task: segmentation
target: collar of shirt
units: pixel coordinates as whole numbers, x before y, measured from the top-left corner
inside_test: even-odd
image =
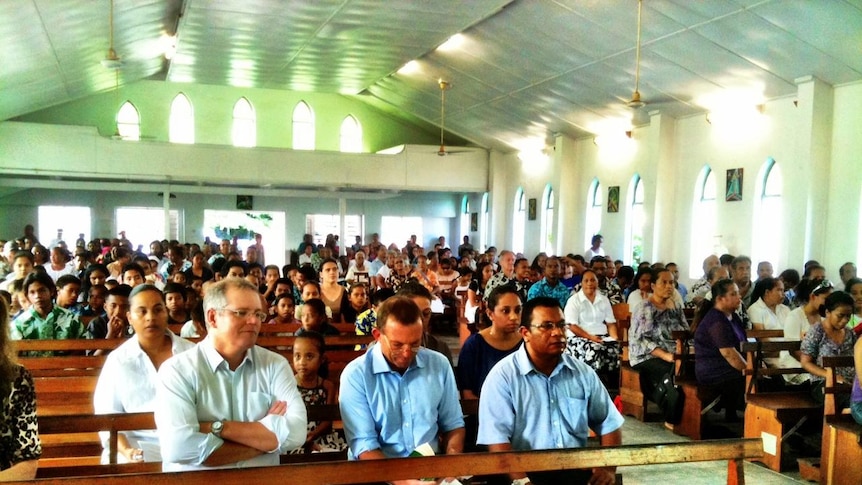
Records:
[[[541,374],[541,372],[536,369],[529,357],[526,343],[521,348],[515,351],[513,359],[516,367],[521,375],[525,376],[531,373],[536,373]],[[549,377],[553,377],[561,371],[562,367],[567,367],[573,370],[575,367],[573,363],[567,361],[565,354],[560,356],[558,363]]]
[[[382,346],[380,343],[376,343],[370,350],[371,354],[372,372],[375,374],[387,373],[396,371],[392,369],[382,352]],[[425,366],[425,357],[424,352],[428,352],[428,350],[421,348],[406,371],[416,368],[421,368]]]
[[[226,367],[228,365],[225,359],[214,347],[211,334],[198,344],[202,347],[203,352],[209,366],[214,373],[223,362]],[[246,352],[243,360],[237,368],[238,371],[246,362],[253,366],[254,364],[252,349],[246,350]]]

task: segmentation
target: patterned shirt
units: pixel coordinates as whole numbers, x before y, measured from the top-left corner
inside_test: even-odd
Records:
[[[661,349],[671,353],[675,352],[675,342],[671,335],[673,331],[688,329],[682,310],[678,308],[659,310],[650,299],[643,301],[635,310],[632,316],[630,342],[630,359],[631,365],[636,365],[654,358],[650,353],[656,349]]]
[[[548,282],[546,278],[543,278],[531,286],[528,292],[527,299],[528,300],[538,297],[550,297],[558,300],[560,304],[561,308],[565,308],[571,292],[564,284],[558,281],[556,285],[552,287]]]
[[[695,308],[698,304],[693,300],[696,298],[705,298],[707,294],[709,294],[711,290],[711,286],[705,276],[695,282],[688,293],[685,297],[685,301],[686,307]]]
[[[852,356],[854,352],[854,347],[856,340],[855,333],[845,328],[843,342],[837,343],[827,336],[821,322],[811,327],[802,340],[800,347],[801,352],[815,359],[817,365],[822,367],[822,358],[825,356]],[[855,378],[855,369],[852,367],[842,367],[836,369],[839,375],[843,377],[846,382],[852,382]],[[824,378],[811,374],[811,381],[816,382],[823,381]]]
[[[86,327],[81,322],[78,316],[67,310],[55,305],[44,319],[32,307],[19,315],[12,323],[11,336],[13,340],[56,340],[86,338]],[[35,351],[28,354],[32,356],[55,356],[55,351]]]
[[[371,335],[371,331],[376,325],[376,313],[373,309],[369,309],[357,316],[355,324],[356,335]]]
[[[599,292],[607,298],[612,306],[625,302],[622,290],[615,281],[605,279],[603,284],[600,280],[598,288]],[[578,293],[581,289],[581,285],[579,282],[574,288],[572,293]]]
[[[18,366],[14,380],[11,384],[11,393],[2,401],[4,418],[0,425],[0,470],[5,470],[20,462],[38,459],[42,453],[41,443],[39,438],[36,414],[36,399],[33,380],[29,372],[23,367]]]

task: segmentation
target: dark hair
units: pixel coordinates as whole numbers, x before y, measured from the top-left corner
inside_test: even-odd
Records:
[[[371,297],[371,303],[376,306],[381,304],[388,299],[395,296],[395,292],[390,288],[383,288],[374,292]]]
[[[293,284],[292,280],[289,279],[291,278],[278,278],[275,283],[276,287],[280,284],[285,284],[292,288],[293,288]]]
[[[648,267],[639,268],[635,276],[632,281],[632,283],[629,288],[630,291],[637,291],[639,287],[638,284],[641,278],[646,275],[650,276],[651,283],[652,281],[652,270]]]
[[[475,273],[473,269],[469,267],[470,266],[464,267],[463,266],[458,268],[459,277],[460,276],[472,275]],[[525,258],[524,261],[526,261]],[[484,263],[487,264],[489,263]]]
[[[151,284],[143,284],[135,287],[136,288],[131,289],[128,295],[129,300],[142,293],[147,292],[156,292],[164,303],[166,293],[164,293],[155,286]],[[127,287],[128,289],[128,285],[121,285]]]
[[[751,259],[747,256],[743,255],[739,255],[739,256],[734,257],[732,261],[731,262],[731,268],[735,269],[739,264],[747,262],[750,266],[751,264]]]
[[[535,257],[532,262],[530,268],[540,273],[544,270],[539,264],[539,260],[541,256],[545,256],[546,260],[548,259],[548,255],[544,252],[539,252]],[[517,265],[517,262],[523,259],[526,261],[526,258],[516,258],[515,265]]]
[[[325,349],[326,349],[324,336],[320,333],[315,331],[305,331],[295,336],[295,342],[302,339],[312,341],[317,349],[321,357],[321,362],[317,373],[319,377],[325,379],[329,376],[328,361],[325,357]],[[294,344],[294,350],[296,348]]]
[[[520,302],[520,295],[517,290],[516,286],[509,284],[505,284],[496,287],[492,290],[488,296],[488,301],[487,308],[492,311],[498,305],[499,301],[504,295],[509,294],[514,294],[518,297]]]
[[[713,305],[718,298],[726,295],[730,290],[731,286],[735,284],[733,280],[728,278],[720,280],[713,285],[712,284],[711,291]]]
[[[589,263],[591,268],[595,263],[600,263],[607,264],[607,260],[602,256],[594,256]]]
[[[293,295],[292,292],[286,292],[279,295],[279,296],[275,298],[272,305],[277,306],[279,302],[283,299],[288,299],[288,297],[295,306],[295,302],[296,303]]]
[[[428,299],[429,301],[433,299],[432,295],[428,289],[416,281],[410,280],[401,285],[395,296],[401,296],[409,298],[419,297]]]
[[[368,286],[367,284],[363,283],[354,283],[349,286],[349,287],[346,294],[350,295],[354,292],[353,291],[359,288],[362,288],[367,290]]]
[[[247,276],[248,272],[247,266],[244,262],[235,260],[233,261],[226,261],[221,269],[221,275],[224,279],[229,273],[231,268],[237,267],[241,268],[243,272],[243,276]]]
[[[592,236],[591,240],[591,244],[594,244],[599,240],[603,239],[603,236],[600,234],[596,234]]]
[[[47,273],[38,271],[33,271],[24,278],[24,283],[22,289],[26,295],[29,291],[29,287],[34,283],[40,283],[48,289],[53,296],[56,292],[56,286],[52,278]]]
[[[145,273],[141,266],[136,263],[129,263],[124,265],[120,274],[124,276],[127,271],[134,271],[138,272],[142,279],[145,278]]]
[[[271,265],[266,265],[264,268],[264,273],[268,272],[270,270],[275,270],[279,275],[280,277],[280,270],[278,266],[277,265],[269,264]]]
[[[104,292],[106,297],[108,291],[106,286],[102,284],[98,284],[100,285],[91,286],[89,291],[91,295],[91,293],[96,290]]]
[[[704,298],[698,307],[689,331],[693,334],[699,324],[706,315],[715,305],[715,301],[718,297],[726,295],[730,290],[731,286],[735,284],[732,279],[727,278],[717,281],[711,288],[712,299]]]
[[[319,282],[315,280],[309,280],[304,283],[300,289],[300,293],[304,288],[305,286],[312,285],[317,288],[317,289],[320,293],[321,289]]]
[[[247,268],[246,275],[251,272],[252,269],[256,268],[260,268],[263,273],[263,266],[260,264],[256,262],[253,263],[247,263]]]
[[[322,260],[319,267],[322,271],[324,265],[330,263],[335,264],[335,265],[337,269],[339,264],[338,261],[334,258],[329,257],[331,258],[326,258]]]
[[[187,290],[185,286],[181,284],[173,282],[168,282],[165,286],[163,292],[165,296],[171,293],[178,293],[182,296],[185,301],[186,295]]]
[[[389,320],[392,319],[403,326],[422,325],[423,320],[421,312],[418,306],[408,297],[400,295],[395,295],[382,303],[377,310],[377,317],[376,326],[381,332]]]
[[[718,266],[714,266],[708,270],[707,275],[707,281],[711,281],[715,276],[716,273],[722,269],[727,269],[722,265],[716,265]]]
[[[855,277],[848,280],[846,284],[845,289],[844,291],[848,294],[850,294],[853,286],[857,285],[858,284],[862,284],[862,278]]]
[[[530,328],[532,320],[532,316],[534,309],[539,307],[546,308],[555,308],[563,310],[558,299],[550,297],[537,297],[527,301],[524,305],[522,309],[521,322],[521,326]]]
[[[132,290],[131,286],[123,284],[119,284],[113,288],[109,289],[106,296],[118,296],[122,297],[129,298]]]
[[[634,269],[630,266],[626,265],[622,265],[619,269],[616,274],[618,279],[621,277],[626,277],[630,279],[634,279],[635,273]]]
[[[304,302],[303,305],[312,308],[319,317],[323,317],[324,319],[327,317],[326,310],[326,305],[321,299],[317,298],[313,298]]]
[[[319,277],[318,273],[313,267],[309,266],[303,266],[298,269],[299,274],[303,275],[306,281],[317,281]]]
[[[56,287],[59,289],[64,287],[69,284],[76,284],[81,287],[81,280],[76,276],[71,274],[67,274],[59,277],[56,281]]]
[[[850,295],[842,291],[833,291],[826,299],[825,303],[819,310],[821,316],[825,317],[826,312],[832,312],[841,306],[849,306],[852,312],[855,305],[855,299]]]
[[[760,280],[755,284],[752,293],[750,300],[752,304],[761,299],[766,292],[774,289],[779,281],[777,278],[768,277]]]
[[[723,254],[719,257],[719,261],[721,266],[730,266],[735,258],[734,256],[726,253],[724,254]]]
[[[804,272],[802,277],[805,278],[810,278],[812,272],[816,270],[823,270],[825,273],[825,268],[821,265],[815,262],[814,264],[809,265],[805,267]]]
[[[666,273],[671,273],[671,271],[665,267],[660,267],[662,268],[657,268],[653,269],[650,271],[651,275],[651,282],[654,283],[658,280],[660,274],[663,273],[668,272]],[[671,276],[672,278],[672,273]]]
[[[23,257],[27,258],[30,262],[32,264],[34,264],[35,260],[34,256],[31,252],[22,250],[16,252],[13,256],[12,260],[13,262],[18,259]]]
[[[779,278],[784,282],[786,287],[790,288],[794,287],[799,284],[800,280],[800,276],[797,270],[793,269],[786,269],[780,273]]]
[[[481,281],[482,275],[484,271],[484,268],[491,265],[491,263],[489,262],[480,262],[479,264],[478,262],[476,269],[474,273],[480,281],[481,284]]]

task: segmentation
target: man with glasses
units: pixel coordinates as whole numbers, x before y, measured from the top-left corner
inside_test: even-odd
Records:
[[[395,296],[386,300],[377,310],[377,326],[371,330],[376,342],[366,354],[352,361],[344,370],[341,377],[340,407],[349,449],[348,457],[352,460],[406,457],[419,448],[430,449],[437,454],[461,453],[463,449],[465,430],[454,374],[446,358],[441,354],[422,347],[423,335],[422,315],[418,306],[409,297]]]
[[[520,332],[524,342],[522,348],[504,358],[493,367],[483,384],[479,406],[479,422],[478,443],[489,447],[489,451],[517,451],[585,447],[590,428],[596,433],[602,446],[613,446],[621,444],[621,427],[624,421],[597,375],[590,367],[566,354],[565,319],[563,310],[555,298],[539,297],[525,302],[522,312]],[[533,473],[509,473],[513,484],[580,484],[607,485],[615,483],[615,467],[607,467],[590,470],[569,470]]]
[[[255,345],[262,321],[266,318],[257,288],[243,278],[228,278],[210,286],[206,292],[203,303],[208,336],[192,349],[168,359],[160,368],[155,418],[160,437],[164,471],[173,471],[279,465],[279,455],[299,447],[305,442],[307,421],[306,409],[287,360],[279,355]]]

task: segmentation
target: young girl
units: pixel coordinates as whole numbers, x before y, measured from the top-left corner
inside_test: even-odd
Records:
[[[316,281],[307,281],[301,285],[301,296],[299,300],[300,304],[296,305],[294,315],[297,320],[301,320],[301,311],[306,301],[313,299],[320,299],[321,291],[319,283]],[[326,317],[331,319],[332,315],[330,308],[326,307]]]
[[[293,363],[297,385],[306,406],[333,404],[337,402],[336,390],[334,384],[326,378],[328,374],[324,337],[319,333],[312,331],[297,335],[293,349]],[[292,453],[309,453],[317,451],[340,451],[346,449],[347,445],[345,439],[332,429],[332,421],[315,422],[309,420],[307,430],[307,438],[304,446]]]
[[[316,332],[325,335],[338,335],[339,331],[334,327],[329,324],[326,312],[326,306],[321,299],[314,298],[306,301],[302,306],[301,313],[301,322],[302,328],[295,333],[298,336],[310,331]]]
[[[343,301],[341,306],[342,320],[345,323],[355,324],[357,316],[370,308],[368,297],[367,287],[361,283],[354,283],[350,288],[346,296],[346,305]]]
[[[291,324],[298,323],[294,316],[295,306],[292,293],[288,292],[279,295],[274,301],[273,305],[276,309],[276,315],[267,323],[272,324]]]

